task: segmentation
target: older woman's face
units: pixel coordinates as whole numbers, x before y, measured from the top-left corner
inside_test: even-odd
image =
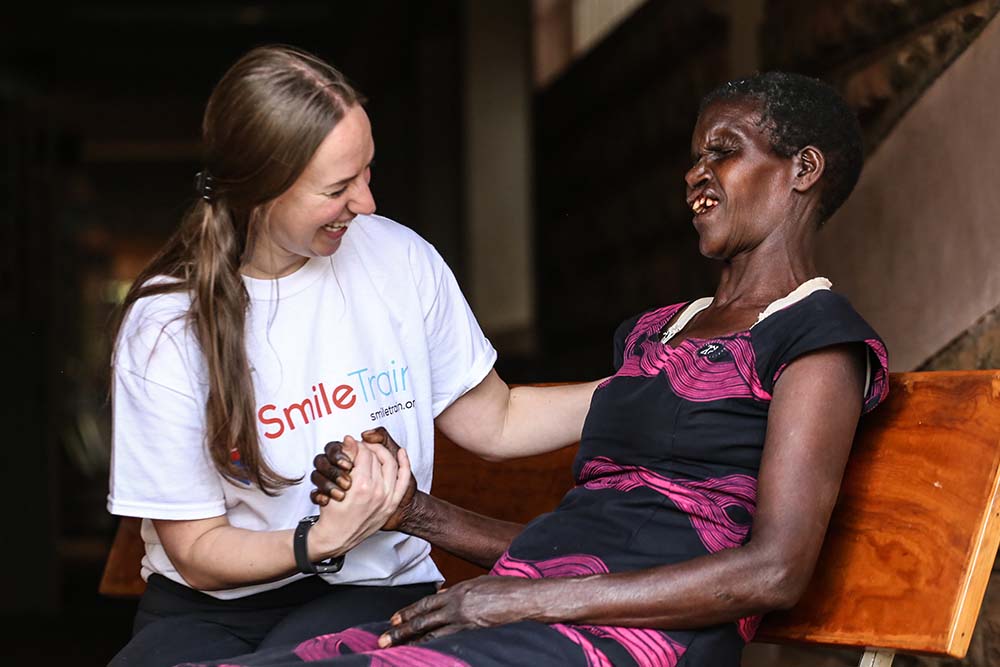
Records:
[[[693,222],[700,237],[699,247],[702,254],[712,258],[729,259],[755,248],[784,226],[790,212],[794,171],[793,159],[781,157],[772,151],[770,141],[759,124],[760,112],[756,102],[746,99],[718,100],[708,106],[698,118],[692,138],[692,155],[693,165],[686,175],[686,199],[694,214]]]

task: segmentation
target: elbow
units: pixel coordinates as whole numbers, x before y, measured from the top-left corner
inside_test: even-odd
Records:
[[[768,603],[766,611],[788,610],[797,605],[805,591],[808,580],[785,573],[782,577],[769,596],[767,600]]]
[[[222,590],[227,587],[214,577],[209,576],[202,572],[197,567],[193,567],[189,564],[182,564],[174,563],[176,571],[187,584],[190,588],[200,591],[209,591]]]
[[[211,568],[205,558],[196,552],[193,545],[181,553],[167,554],[170,561],[177,573],[190,588],[200,591],[217,591],[233,587],[233,585],[220,578]]]
[[[758,605],[760,613],[790,609],[796,605],[803,596],[810,580],[813,568],[804,568],[801,563],[797,563],[794,559],[778,557],[769,558],[757,571],[760,575],[760,585],[758,591]]]
[[[206,578],[201,576],[195,571],[191,569],[175,565],[177,572],[188,586],[194,590],[203,591],[213,590],[210,582]]]

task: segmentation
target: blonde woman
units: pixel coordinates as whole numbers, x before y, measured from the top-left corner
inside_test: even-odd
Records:
[[[382,618],[434,591],[441,579],[424,540],[392,531],[400,502],[410,497],[411,471],[421,491],[430,491],[434,421],[456,441],[483,455],[517,456],[578,440],[594,384],[562,389],[510,391],[492,369],[496,354],[470,311],[450,270],[432,247],[411,230],[378,215],[370,184],[375,144],[361,98],[340,73],[314,56],[289,47],[271,46],[251,50],[228,70],[210,96],[203,122],[204,167],[196,179],[197,199],[175,234],[137,279],[125,301],[113,359],[114,432],[109,511],[143,519],[145,593],[136,616],[134,637],[111,664],[157,666],[251,652]],[[349,496],[319,509],[311,501],[305,480],[327,441],[343,439],[354,448]],[[407,443],[407,452],[391,455],[384,448],[349,437],[382,424]],[[533,420],[541,412],[560,419]]]

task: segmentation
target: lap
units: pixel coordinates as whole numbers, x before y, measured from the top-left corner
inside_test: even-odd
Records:
[[[333,666],[346,667],[392,664],[422,664],[440,667],[506,667],[519,664],[553,664],[584,667],[591,664],[584,650],[548,625],[527,621],[497,627],[466,631],[418,644],[378,650],[377,637],[388,627],[387,623],[372,624],[310,639],[292,648],[274,649],[228,659],[222,663],[230,667],[288,667],[306,662],[317,667]],[[616,661],[608,664],[628,664]],[[197,667],[208,667],[201,662]]]
[[[219,659],[253,650],[253,644],[224,626],[190,616],[180,616],[160,619],[147,623],[111,661],[108,667],[170,667],[182,661]]]
[[[257,650],[263,650],[297,644],[314,637],[338,632],[354,626],[387,620],[395,612],[436,591],[436,586],[432,584],[411,585],[388,587],[365,587],[361,586],[339,587],[336,591],[298,607],[278,622],[260,643]]]
[[[559,665],[586,667],[597,665],[625,667],[735,667],[739,665],[742,643],[728,627],[718,626],[698,631],[666,633],[654,629],[556,625],[527,621],[496,627],[465,631],[418,644],[381,649],[377,645],[378,636],[388,628],[388,623],[371,624],[313,638],[292,647],[270,650],[224,660],[226,667],[290,667],[306,662],[317,667],[368,667],[387,664],[432,665],[439,667],[502,667],[512,665]]]
[[[208,661],[280,646],[286,649],[308,638],[337,631],[360,624],[388,619],[395,611],[435,591],[434,583],[392,587],[341,585],[329,585],[317,578],[299,580],[282,588],[235,600],[220,600],[154,575],[150,580],[136,616],[134,636],[110,663],[112,667],[139,665],[146,667],[167,667],[186,661]]]

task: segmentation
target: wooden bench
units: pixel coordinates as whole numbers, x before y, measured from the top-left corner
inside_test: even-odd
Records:
[[[895,652],[963,657],[967,651],[1000,539],[1000,371],[893,373],[888,401],[862,421],[814,578],[799,604],[792,610],[767,615],[757,635],[757,641],[865,648],[862,667],[890,666]],[[570,469],[575,446],[546,455],[497,464],[485,463],[437,435],[434,494],[481,513],[521,522],[552,509],[572,484]],[[112,596],[136,596],[143,591],[138,565],[143,550],[136,519],[123,519],[113,546],[99,591]],[[450,583],[483,573],[481,569],[435,549],[434,558]]]

